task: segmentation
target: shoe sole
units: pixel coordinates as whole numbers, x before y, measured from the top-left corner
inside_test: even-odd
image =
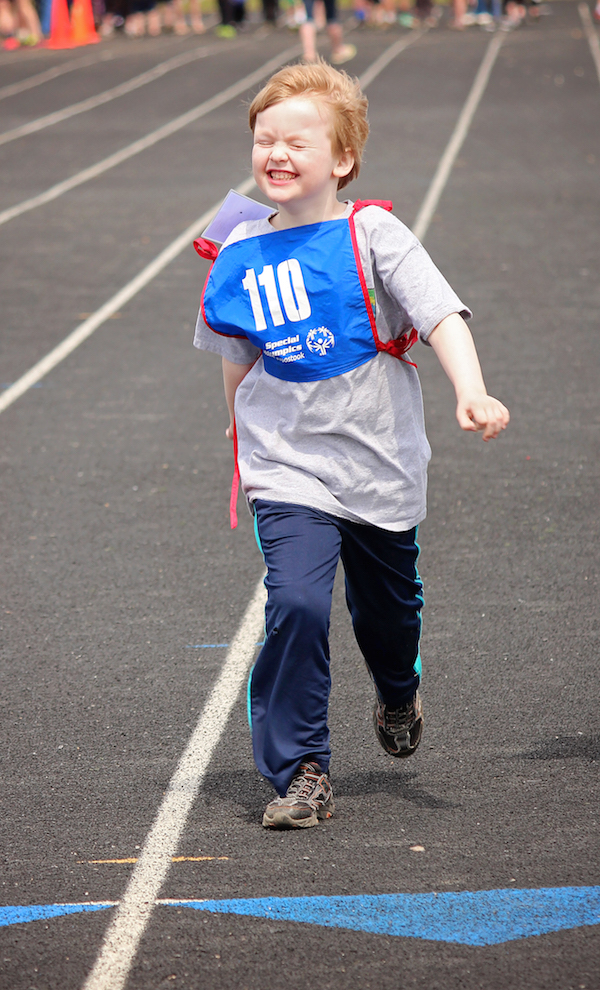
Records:
[[[385,751],[389,755],[395,758],[403,759],[408,758],[414,754],[420,743],[422,735],[423,725],[421,721],[416,742],[412,743],[406,748],[398,751],[394,751],[390,749],[379,733],[377,733],[380,744]]]
[[[262,823],[264,827],[285,830],[314,827],[318,825],[319,821],[329,819],[333,814],[335,809],[333,801],[330,801],[321,807],[310,816],[303,819],[297,819],[292,817],[286,809],[276,809],[269,817],[265,812]]]

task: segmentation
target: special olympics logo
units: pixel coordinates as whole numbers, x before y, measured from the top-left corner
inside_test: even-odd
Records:
[[[322,326],[312,329],[307,335],[306,344],[310,351],[325,357],[328,350],[335,346],[335,338],[333,334],[327,327]]]

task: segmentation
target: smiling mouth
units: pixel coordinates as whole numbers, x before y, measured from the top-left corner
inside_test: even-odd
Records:
[[[267,172],[269,178],[275,181],[290,181],[297,177],[297,173],[290,172],[286,171],[275,170],[271,170]]]

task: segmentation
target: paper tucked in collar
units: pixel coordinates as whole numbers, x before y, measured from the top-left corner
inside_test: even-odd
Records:
[[[262,219],[274,213],[273,205],[268,206],[230,189],[216,215],[202,233],[202,237],[217,243],[222,244],[234,228],[242,221]]]

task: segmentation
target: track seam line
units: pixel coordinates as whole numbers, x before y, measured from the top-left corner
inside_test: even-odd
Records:
[[[580,17],[583,24],[593,60],[595,64],[599,82],[600,82],[600,42],[592,21],[587,3],[580,3],[578,7]]]
[[[106,104],[162,77],[171,71],[221,51],[223,47],[218,43],[211,46],[200,46],[175,56],[128,80],[111,88],[72,105],[68,106],[5,132],[0,132],[0,147],[17,139],[37,132],[80,114]],[[237,47],[243,47],[246,42]]]
[[[285,50],[242,79],[196,107],[175,118],[117,152],[51,187],[43,192],[11,207],[0,213],[0,226],[17,217],[31,210],[54,200],[65,193],[104,173],[177,132],[238,96],[268,75],[287,60],[300,52],[296,45]]]

